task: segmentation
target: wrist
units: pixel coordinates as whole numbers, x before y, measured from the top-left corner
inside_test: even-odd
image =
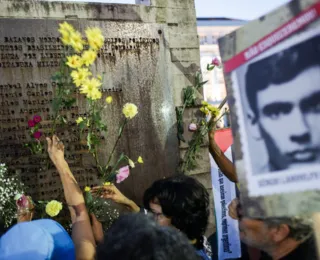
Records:
[[[133,212],[139,212],[140,211],[140,207],[139,207],[135,204],[136,203],[131,200],[128,200],[128,204],[127,204]]]
[[[65,166],[65,164],[67,164],[66,160],[63,158],[54,158],[52,161],[53,163],[56,167],[61,166]]]

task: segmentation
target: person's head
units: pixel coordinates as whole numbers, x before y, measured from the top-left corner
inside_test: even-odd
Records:
[[[0,239],[0,259],[5,260],[26,259],[39,260],[48,259],[52,260],[69,259],[75,259],[75,250],[73,242],[71,238],[63,227],[58,223],[49,219],[43,219],[27,222],[23,222],[15,225],[6,232]]]
[[[183,175],[179,175],[172,177],[156,181],[149,189],[147,189],[144,195],[144,206],[153,213],[160,225],[171,225],[187,235],[190,240],[196,240],[196,248],[202,248],[202,238],[207,227],[209,215],[209,197],[208,193],[203,185],[193,178]]]
[[[121,259],[122,260],[136,259],[143,260],[194,260],[199,259],[196,254],[194,249],[185,236],[180,233],[175,229],[158,225],[152,218],[142,214],[130,214],[128,215],[123,215],[114,223],[106,234],[103,241],[97,248],[97,260]]]
[[[252,124],[259,134],[264,140],[268,152],[270,163],[275,170],[285,169],[300,166],[304,163],[320,162],[320,156],[320,108],[320,35],[263,59],[249,65],[245,77],[246,93],[249,105],[252,113],[249,118]]]
[[[304,240],[309,237],[312,233],[312,226],[310,221],[299,218],[292,218],[287,217],[283,218],[274,218],[258,219],[244,218],[240,220],[240,235],[242,242],[248,245],[266,252],[269,252],[276,249],[282,246],[283,241],[293,240],[299,242]]]

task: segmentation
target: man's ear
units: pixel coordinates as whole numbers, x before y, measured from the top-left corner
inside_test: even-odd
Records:
[[[259,140],[262,138],[261,135],[258,123],[258,118],[256,114],[252,111],[251,110],[247,112],[247,116],[248,124],[247,122],[248,128],[248,129],[251,135],[252,135],[254,139]]]
[[[286,224],[282,224],[275,228],[272,228],[272,238],[275,243],[278,243],[282,241],[288,237],[290,232],[290,229],[288,225]]]

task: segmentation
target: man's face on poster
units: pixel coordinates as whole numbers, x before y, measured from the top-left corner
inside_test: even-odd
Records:
[[[278,85],[272,84],[265,89],[257,92],[257,110],[256,121],[258,125],[261,137],[264,139],[266,147],[268,151],[269,159],[273,169],[278,170],[298,167],[302,167],[307,163],[311,163],[320,162],[320,66],[315,66],[303,71],[290,81]]]

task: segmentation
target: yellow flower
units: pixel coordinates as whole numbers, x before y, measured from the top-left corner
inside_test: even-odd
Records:
[[[77,52],[81,52],[83,50],[83,46],[84,42],[82,38],[82,35],[77,31],[73,32],[71,32],[69,36],[69,41],[70,41],[69,45],[71,45],[73,49]]]
[[[89,28],[85,31],[88,41],[89,44],[92,49],[96,50],[100,49],[103,45],[104,43],[104,38],[100,29],[96,27],[92,27],[94,28]]]
[[[85,120],[81,117],[78,117],[78,119],[76,121],[77,124],[79,124]]]
[[[99,90],[97,89],[101,86],[101,82],[98,79],[94,78],[90,78],[92,79],[86,79],[81,86],[81,90],[80,88],[81,93],[86,94],[93,92],[95,90]]]
[[[91,50],[86,50],[88,51],[84,51],[82,55],[82,59],[83,65],[84,63],[87,67],[88,66],[94,63],[95,60],[97,56],[97,53],[95,51]]]
[[[86,94],[86,97],[92,100],[94,100],[101,99],[102,95],[101,91],[99,89],[100,85],[101,87],[101,83],[98,79],[94,78],[90,78],[92,79],[87,79],[82,85],[80,91],[82,92],[80,93]]]
[[[101,99],[102,95],[101,91],[98,89],[93,89],[91,92],[87,93],[87,98],[91,99],[92,100],[96,100]]]
[[[110,186],[112,184],[110,182],[106,182],[102,185],[106,186]]]
[[[60,23],[60,27],[58,31],[61,33],[61,41],[62,41],[64,45],[69,45],[73,47],[76,52],[79,52],[83,50],[83,46],[84,42],[80,33],[74,29],[74,27],[66,22],[65,22],[61,24]]]
[[[209,105],[208,102],[204,101],[203,101],[200,103],[204,106],[208,106]]]
[[[137,160],[138,163],[143,164],[144,163],[142,157],[140,155]]]
[[[64,31],[62,32],[68,31],[66,32],[71,32],[75,31],[74,27],[70,24],[65,21],[65,22],[59,24],[59,30],[58,30],[59,32]]]
[[[74,56],[69,56],[68,55],[66,64],[70,67],[75,69],[79,68],[83,65],[82,62],[82,61],[78,55],[72,55]]]
[[[200,110],[202,112],[206,115],[210,114],[209,113],[209,109],[208,111],[207,107],[201,107]]]
[[[212,116],[215,117],[216,117],[220,114],[220,110],[216,107],[212,105],[208,105],[208,107],[207,107],[209,111],[210,111]]]
[[[73,82],[78,88],[87,78],[87,77],[91,75],[92,73],[86,68],[78,68],[78,70],[74,70],[71,72],[71,76],[73,80]]]
[[[61,37],[62,35],[61,40],[64,45],[70,45],[71,40],[70,35],[71,35],[69,31],[60,30],[61,35]]]
[[[86,186],[84,189],[85,192],[88,192],[92,189],[88,186]]]
[[[101,82],[102,80],[102,76],[101,75],[97,75],[97,77]]]
[[[131,168],[135,168],[135,163],[130,159],[128,159],[128,162]]]
[[[106,103],[109,104],[111,104],[113,100],[112,96],[108,96],[106,99]]]
[[[131,103],[126,103],[124,106],[122,111],[126,118],[131,119],[133,118],[137,115],[138,111],[137,106]]]
[[[49,202],[46,206],[45,210],[48,215],[52,217],[53,217],[57,216],[62,209],[62,203],[58,201],[54,200],[53,200]]]

